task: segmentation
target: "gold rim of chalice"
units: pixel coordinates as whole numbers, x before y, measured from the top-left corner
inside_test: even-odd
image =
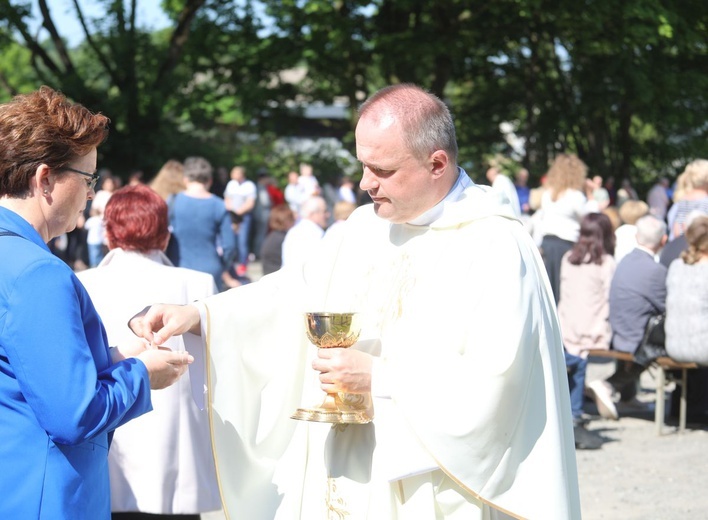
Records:
[[[358,313],[350,312],[346,313],[324,312],[307,312],[305,315],[306,327],[306,331],[308,338],[313,344],[319,348],[347,348],[355,344],[358,339],[361,332],[359,322],[359,317]]]

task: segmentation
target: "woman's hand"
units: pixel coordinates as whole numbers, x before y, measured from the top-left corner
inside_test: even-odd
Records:
[[[186,372],[188,365],[194,361],[194,358],[185,351],[173,351],[165,347],[160,347],[145,350],[137,356],[147,367],[149,375],[151,389],[163,389],[173,384]]]
[[[135,338],[126,343],[112,347],[110,350],[113,363],[115,363],[131,357],[137,357],[142,352],[149,348],[149,344],[143,338]]]

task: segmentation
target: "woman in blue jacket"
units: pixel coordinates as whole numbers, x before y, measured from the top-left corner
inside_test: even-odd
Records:
[[[66,100],[64,96],[45,86],[32,94],[19,96],[0,106],[0,300],[0,489],[0,519],[110,519],[107,455],[113,429],[151,409],[150,388],[164,388],[178,379],[192,357],[160,348],[151,348],[137,339],[131,344],[108,348],[105,330],[85,289],[68,266],[50,252],[47,243],[53,238],[74,229],[88,202],[95,195],[97,146],[106,138],[108,118]]]

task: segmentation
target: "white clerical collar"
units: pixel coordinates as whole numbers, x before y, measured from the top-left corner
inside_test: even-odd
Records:
[[[636,246],[636,250],[637,249],[644,252],[650,256],[654,261],[658,263],[660,261],[660,257],[652,250],[639,244]]]
[[[437,204],[433,207],[414,219],[408,222],[408,224],[418,226],[424,226],[429,225],[436,220],[442,215],[444,208],[444,203],[447,201],[453,201],[458,200],[465,189],[472,184],[472,181],[463,169],[458,166],[458,177],[455,183],[446,196]]]

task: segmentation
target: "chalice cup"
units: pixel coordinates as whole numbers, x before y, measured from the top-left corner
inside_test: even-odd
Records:
[[[347,348],[356,343],[361,332],[360,323],[360,317],[357,313],[309,312],[305,315],[307,337],[317,348]],[[328,393],[321,405],[310,408],[298,408],[290,418],[316,422],[354,424],[365,424],[371,421],[367,414],[364,397],[354,394],[348,394]]]

